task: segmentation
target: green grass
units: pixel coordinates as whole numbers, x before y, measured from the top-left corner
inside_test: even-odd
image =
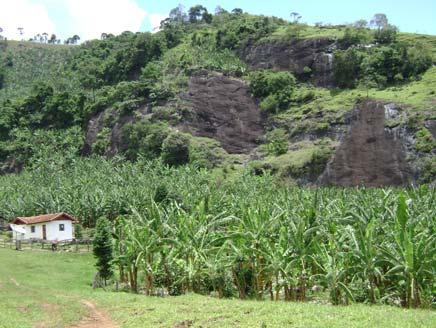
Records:
[[[20,328],[33,327],[37,324],[46,328],[53,327],[67,327],[86,315],[86,310],[79,302],[84,299],[92,300],[109,313],[111,317],[123,327],[173,327],[178,323],[188,320],[192,321],[194,327],[370,327],[434,327],[436,313],[428,310],[407,310],[386,306],[371,306],[360,304],[348,306],[335,306],[313,303],[291,303],[264,301],[220,300],[210,297],[190,294],[185,296],[158,298],[119,292],[93,291],[90,285],[93,275],[93,260],[91,254],[56,253],[36,251],[19,252],[0,248],[0,328]]]
[[[431,51],[433,55],[433,60],[436,61],[436,36],[434,35],[419,34],[409,33],[399,33],[398,36],[398,41],[405,42],[407,42],[413,45],[417,42],[419,42],[423,43],[427,45]]]
[[[301,24],[297,26],[301,29],[298,31],[298,37],[304,39],[330,38],[339,38],[343,37],[345,28],[335,27],[326,27],[322,28],[308,25]],[[263,38],[258,42],[264,42],[269,41],[290,39],[293,34],[292,31],[294,25],[290,24],[286,26],[281,26],[269,36]]]
[[[79,47],[63,45],[53,45],[30,42],[8,41],[6,48],[0,47],[0,59],[8,57],[12,59],[12,66],[6,66],[6,71],[4,87],[0,91],[0,99],[13,98],[28,95],[32,85],[36,81],[44,81],[52,84],[58,87],[72,88],[77,85],[76,79],[71,76],[66,76],[65,71],[66,65]]]

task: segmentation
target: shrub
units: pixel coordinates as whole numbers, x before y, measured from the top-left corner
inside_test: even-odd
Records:
[[[337,50],[334,52],[333,69],[333,74],[335,82],[338,87],[345,88],[354,88],[359,77],[361,69],[360,68],[364,55],[362,52],[354,48],[350,48],[346,50]]]
[[[108,149],[110,145],[110,141],[111,129],[105,127],[98,133],[95,141],[92,145],[92,151],[94,154],[101,155],[105,155],[105,154]]]
[[[278,156],[284,154],[288,151],[288,137],[286,131],[283,129],[278,128],[271,131],[267,133],[267,149],[270,154]]]
[[[376,30],[374,34],[374,39],[376,43],[383,44],[389,44],[395,42],[397,36],[398,30],[399,29],[395,26],[389,24],[384,27]]]
[[[354,45],[361,45],[370,43],[373,38],[369,29],[365,28],[361,28],[347,27],[345,30],[344,36],[339,40],[339,44],[344,48],[348,48]]]
[[[252,93],[255,97],[264,98],[261,103],[261,108],[268,111],[277,111],[280,109],[284,109],[288,107],[292,100],[293,93],[295,89],[296,83],[295,77],[290,72],[275,72],[264,70],[251,73],[249,77],[250,87]]]
[[[133,160],[137,159],[138,155],[142,155],[150,159],[159,157],[162,151],[162,145],[169,132],[168,126],[164,123],[155,123],[145,120],[135,123],[126,124],[122,130],[122,138],[124,146],[124,151],[128,159]]]
[[[172,166],[176,166],[185,164],[189,162],[189,149],[190,139],[184,134],[178,132],[174,132],[167,136],[163,143],[162,148],[162,159],[165,164]]]
[[[415,147],[418,151],[423,152],[430,152],[436,148],[436,142],[433,137],[431,133],[428,129],[424,128],[422,128],[416,132],[416,142]]]

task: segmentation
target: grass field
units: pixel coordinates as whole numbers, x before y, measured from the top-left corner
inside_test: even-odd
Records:
[[[435,327],[436,312],[427,310],[408,310],[385,306],[352,305],[347,307],[310,303],[291,303],[264,301],[220,300],[210,297],[194,295],[160,298],[116,292],[93,291],[90,284],[94,273],[92,256],[88,254],[56,253],[37,251],[26,251],[20,252],[0,248],[0,328],[19,328],[34,327],[43,328],[72,326],[88,314],[81,301],[88,300],[95,302],[101,309],[106,311],[121,327],[279,327],[412,327]]]

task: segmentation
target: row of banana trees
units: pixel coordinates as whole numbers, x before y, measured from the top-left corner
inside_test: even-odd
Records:
[[[346,304],[357,301],[372,303],[394,303],[407,307],[431,307],[434,302],[435,273],[435,237],[432,230],[434,218],[421,217],[419,221],[411,219],[405,197],[401,193],[396,199],[396,206],[391,209],[383,210],[380,216],[371,216],[371,211],[336,200],[329,205],[330,213],[323,213],[316,201],[318,196],[315,191],[306,191],[307,202],[294,203],[295,198],[283,206],[258,204],[238,209],[233,216],[226,211],[213,215],[207,209],[207,200],[202,201],[196,208],[188,212],[176,204],[163,207],[151,200],[146,208],[132,210],[132,214],[118,217],[114,225],[116,248],[116,262],[121,280],[129,282],[133,292],[143,291],[148,295],[155,295],[155,288],[165,288],[171,294],[194,292],[207,294],[214,290],[219,297],[236,296],[242,299],[248,298],[305,301],[316,286],[328,291],[330,301],[334,304]]]
[[[115,279],[125,282],[132,291],[153,295],[162,290],[174,295],[192,292],[206,294],[213,292],[220,297],[231,297],[295,301],[304,301],[314,297],[314,290],[323,290],[332,304],[346,304],[356,302],[397,304],[406,307],[431,307],[435,305],[436,243],[435,239],[436,199],[435,190],[425,186],[408,190],[386,189],[293,188],[281,186],[271,176],[255,177],[248,174],[235,178],[224,180],[209,172],[190,167],[168,168],[157,162],[139,161],[135,163],[91,158],[79,159],[60,169],[59,164],[45,163],[21,174],[0,177],[0,214],[6,218],[50,212],[65,211],[79,218],[85,226],[93,226],[98,217],[107,217],[113,225]]]

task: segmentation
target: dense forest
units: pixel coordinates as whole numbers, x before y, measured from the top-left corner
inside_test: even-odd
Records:
[[[79,45],[0,40],[0,217],[8,218],[54,212],[67,212],[78,218],[85,228],[95,229],[94,238],[110,243],[108,267],[98,267],[103,279],[116,279],[132,291],[154,295],[161,287],[173,296],[191,292],[229,297],[305,301],[324,290],[333,305],[361,302],[428,308],[435,305],[435,260],[436,96],[436,36],[402,33],[382,14],[376,14],[369,23],[363,20],[347,25],[303,24],[295,14],[293,20],[251,15],[238,8],[229,11],[219,8],[211,15],[204,6],[195,6],[186,11],[180,6],[172,10],[155,33],[102,34],[101,39],[86,41]]]

